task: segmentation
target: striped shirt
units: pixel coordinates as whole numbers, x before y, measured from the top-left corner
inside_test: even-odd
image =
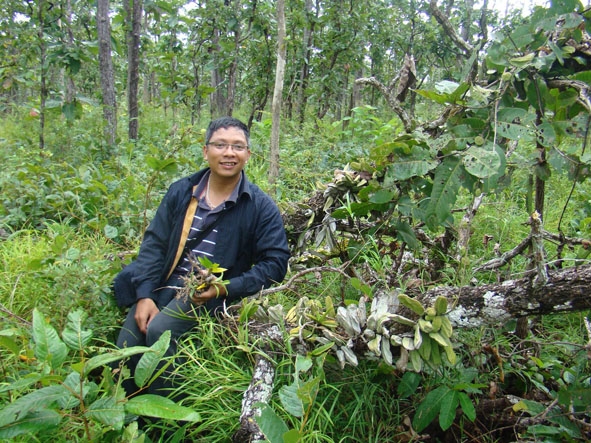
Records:
[[[208,172],[202,178],[194,192],[193,197],[198,199],[198,203],[187,240],[187,244],[191,244],[193,239],[201,232],[217,220],[221,213],[236,203],[238,196],[238,190],[242,180],[242,176],[227,200],[215,208],[210,208],[206,200],[206,189],[208,184],[210,173]],[[174,275],[179,276],[185,275],[193,270],[190,258],[206,257],[208,258],[213,257],[217,237],[219,233],[217,227],[214,227],[198,244],[194,244],[190,250],[185,250],[181,259],[173,272]]]

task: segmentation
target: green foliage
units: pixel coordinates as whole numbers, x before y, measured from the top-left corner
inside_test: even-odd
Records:
[[[413,427],[417,432],[421,432],[428,426],[438,417],[438,423],[442,430],[447,430],[455,421],[458,408],[467,419],[473,422],[476,418],[476,412],[474,404],[469,394],[481,394],[481,389],[487,386],[486,384],[474,383],[477,373],[473,368],[468,368],[457,374],[458,378],[454,384],[445,383],[428,392],[422,399],[416,410],[416,414],[413,418]],[[400,394],[409,396],[413,393],[408,387],[417,386],[419,382],[419,377],[415,374],[408,373],[403,376],[401,386],[406,387],[398,390]]]
[[[294,367],[293,382],[280,388],[278,393],[283,409],[289,414],[301,420],[299,427],[290,429],[272,409],[269,405],[262,405],[261,416],[256,418],[258,424],[270,443],[295,443],[302,440],[306,434],[305,429],[317,396],[320,384],[324,379],[324,374],[322,370],[324,359],[323,357],[314,358],[310,356],[297,355]],[[316,376],[310,376],[306,379],[301,378],[302,374],[306,373],[315,365]]]
[[[142,354],[134,380],[140,388],[148,385],[153,374],[169,345],[170,333],[166,333],[151,347],[135,347],[116,350],[91,346],[92,331],[85,328],[86,314],[82,311],[73,311],[68,316],[68,322],[61,336],[40,311],[34,310],[30,341],[21,347],[9,334],[2,334],[3,340],[0,344],[17,357],[24,356],[29,366],[11,375],[12,380],[4,385],[0,394],[4,406],[0,411],[0,438],[17,438],[24,435],[45,439],[62,434],[60,441],[72,441],[76,434],[68,434],[79,425],[84,429],[85,441],[112,441],[113,435],[107,438],[103,433],[103,429],[112,429],[120,434],[124,432],[126,415],[139,415],[163,418],[173,418],[188,421],[200,421],[200,416],[188,408],[176,404],[167,398],[151,395],[140,395],[127,400],[120,384],[124,378],[123,374],[115,379],[108,365],[136,354]],[[101,369],[98,380],[95,371]],[[34,356],[29,357],[29,346]]]

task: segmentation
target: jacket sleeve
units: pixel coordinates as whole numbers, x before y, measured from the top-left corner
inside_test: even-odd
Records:
[[[162,284],[163,275],[168,271],[171,245],[176,239],[176,226],[178,218],[174,216],[181,206],[180,198],[181,193],[174,191],[176,187],[174,183],[168,190],[160,204],[153,219],[145,232],[136,261],[136,271],[132,281],[136,289],[137,300],[144,298],[149,298],[157,300],[157,292],[153,292]]]
[[[276,204],[266,195],[257,209],[254,222],[254,235],[249,239],[252,243],[252,263],[245,272],[234,278],[230,278],[227,288],[228,293],[226,297],[230,304],[242,298],[253,294],[276,283],[280,283],[285,277],[290,254],[282,218]]]

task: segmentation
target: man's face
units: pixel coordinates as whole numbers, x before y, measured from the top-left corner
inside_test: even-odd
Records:
[[[221,128],[213,133],[208,143],[203,149],[204,157],[207,161],[211,170],[211,174],[223,178],[236,178],[243,168],[250,156],[250,152],[244,132],[238,128],[232,127],[227,128]]]

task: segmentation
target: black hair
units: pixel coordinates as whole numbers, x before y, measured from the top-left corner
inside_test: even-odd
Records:
[[[212,120],[208,126],[205,136],[205,144],[208,144],[212,136],[217,130],[222,129],[226,129],[232,127],[238,128],[243,131],[245,136],[248,147],[250,144],[250,134],[247,126],[241,121],[235,118],[231,117],[222,117],[215,120]]]

